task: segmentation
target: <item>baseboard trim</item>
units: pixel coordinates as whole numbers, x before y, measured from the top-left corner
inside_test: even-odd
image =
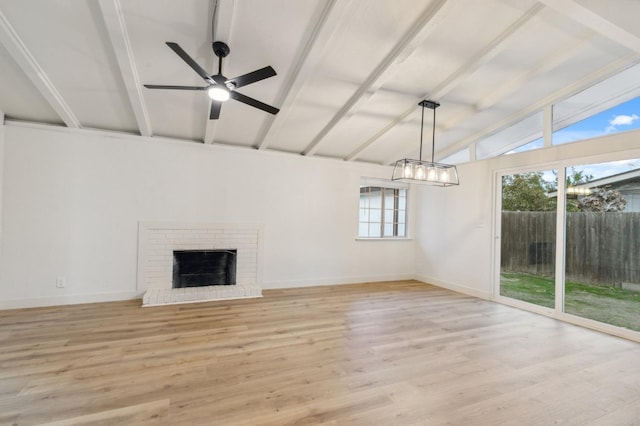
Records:
[[[320,279],[300,280],[264,282],[262,286],[263,290],[272,289],[294,288],[320,286],[333,285],[340,285],[355,284],[371,282],[401,281],[414,279],[414,274],[393,274],[395,275],[379,276],[353,277],[347,278],[330,278]]]
[[[72,295],[48,297],[24,299],[18,299],[4,300],[0,301],[0,310],[29,308],[79,304],[117,301],[138,299],[142,297],[135,292],[118,292],[116,293],[108,293],[90,294]]]
[[[415,280],[479,298],[489,300],[491,297],[490,293],[421,275],[411,274],[394,274],[379,276],[366,276],[343,278],[330,278],[264,282],[262,286],[263,290],[334,285],[344,285],[372,282]],[[108,293],[73,295],[23,299],[4,300],[0,301],[0,310],[77,304],[105,302],[139,299],[143,296],[135,292],[119,292],[115,293]]]
[[[422,282],[426,284],[430,284],[457,292],[482,299],[489,300],[491,299],[491,293],[472,288],[458,284],[436,279],[422,275],[414,275],[412,279]]]

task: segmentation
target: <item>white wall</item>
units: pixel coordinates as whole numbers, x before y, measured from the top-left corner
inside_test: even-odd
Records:
[[[0,308],[123,299],[136,297],[137,226],[139,221],[161,222],[255,223],[264,225],[263,287],[268,288],[411,278],[414,272],[414,243],[410,241],[356,242],[360,176],[389,177],[390,168],[242,149],[154,139],[10,124],[5,127],[5,142],[0,269]],[[66,276],[66,288],[56,289],[56,276]]]
[[[4,113],[0,110],[0,206],[2,206],[3,194],[4,168],[4,156],[5,136]],[[0,207],[0,243],[2,240],[2,210]],[[0,248],[1,250],[1,243]]]
[[[458,167],[460,182],[459,186],[445,188],[429,186],[417,187],[418,209],[420,220],[417,231],[416,244],[417,249],[416,258],[418,279],[448,288],[481,297],[487,297],[490,271],[487,267],[491,261],[491,224],[492,220],[491,199],[491,172],[486,161],[479,161]]]
[[[630,158],[640,158],[640,131],[631,131],[590,140],[464,164],[458,167],[461,182],[459,187],[421,187],[416,191],[419,221],[416,236],[416,267],[418,279],[479,297],[490,298],[492,293],[492,268],[494,264],[493,243],[496,232],[494,224],[495,188],[496,173],[500,171],[520,172],[533,169],[551,167],[567,161],[577,164],[586,164]]]

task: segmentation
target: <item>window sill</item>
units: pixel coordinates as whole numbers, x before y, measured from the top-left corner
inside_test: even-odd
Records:
[[[358,241],[410,241],[414,240],[412,238],[402,237],[386,237],[382,238],[378,237],[373,237],[369,238],[365,237],[356,237],[355,240]]]

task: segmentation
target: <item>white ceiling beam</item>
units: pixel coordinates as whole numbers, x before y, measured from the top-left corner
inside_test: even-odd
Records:
[[[627,31],[596,13],[573,0],[537,0],[546,6],[567,17],[621,45],[640,55],[640,38],[633,34]],[[614,1],[610,6],[615,7]]]
[[[5,15],[0,10],[0,43],[2,43],[10,55],[44,98],[63,121],[67,127],[80,128],[81,126],[79,121],[36,60],[10,24]]]
[[[320,12],[315,24],[308,32],[305,37],[306,41],[297,56],[292,70],[278,95],[275,103],[280,106],[280,111],[277,115],[268,117],[259,132],[256,145],[258,149],[267,149],[278,134],[284,124],[285,119],[291,110],[299,93],[311,76],[317,69],[317,65],[322,57],[324,49],[328,47],[337,30],[353,4],[352,0],[342,1],[328,0]]]
[[[448,93],[470,75],[496,57],[508,44],[510,38],[543,9],[542,5],[536,3],[531,7],[507,28],[491,41],[482,49],[472,57],[463,65],[437,86],[428,96],[430,99],[437,100]],[[349,161],[357,159],[363,152],[378,140],[381,136],[394,127],[405,120],[410,114],[416,110],[415,105],[427,96],[426,94],[414,102],[414,104],[386,126],[375,134],[349,154],[345,159]]]
[[[477,153],[476,146],[475,144],[471,144],[470,146],[469,144],[469,161],[472,162],[477,160]]]
[[[147,109],[142,92],[142,87],[134,59],[129,36],[127,30],[121,5],[119,0],[99,0],[99,4],[103,20],[117,60],[122,78],[132,107],[139,131],[142,136],[152,136],[152,131]]]
[[[551,147],[552,145],[553,127],[554,129],[553,120],[553,105],[549,104],[544,107],[543,112],[543,125],[542,123],[543,145],[545,147]]]
[[[211,43],[218,41],[228,42],[230,38],[235,10],[235,4],[234,0],[211,0],[211,14],[213,21],[213,31]],[[206,124],[204,139],[204,144],[211,144],[214,142],[217,126],[219,120],[209,120],[211,104],[212,100],[207,96],[208,101],[205,120]],[[212,57],[207,66],[209,70],[213,70],[215,64]]]
[[[420,44],[415,41],[421,40],[434,29],[438,20],[434,19],[438,13],[445,4],[447,0],[436,0],[430,4],[416,20],[410,28],[390,52],[342,107],[338,111],[327,124],[314,138],[301,154],[309,156],[315,154],[326,136],[358,103],[363,96],[368,92],[377,90],[383,83],[385,73],[408,51],[412,52]]]

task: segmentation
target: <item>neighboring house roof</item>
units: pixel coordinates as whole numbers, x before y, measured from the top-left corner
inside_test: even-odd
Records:
[[[624,187],[636,188],[640,186],[640,168],[593,180],[581,185],[575,185],[576,188],[589,188],[602,187],[610,189],[616,189],[620,190]]]
[[[593,188],[598,188],[615,189],[622,192],[640,191],[640,168],[597,179],[592,180],[586,183],[572,186],[573,192],[581,196],[581,190],[585,190]],[[548,193],[549,198],[557,197],[557,191],[555,191]]]

